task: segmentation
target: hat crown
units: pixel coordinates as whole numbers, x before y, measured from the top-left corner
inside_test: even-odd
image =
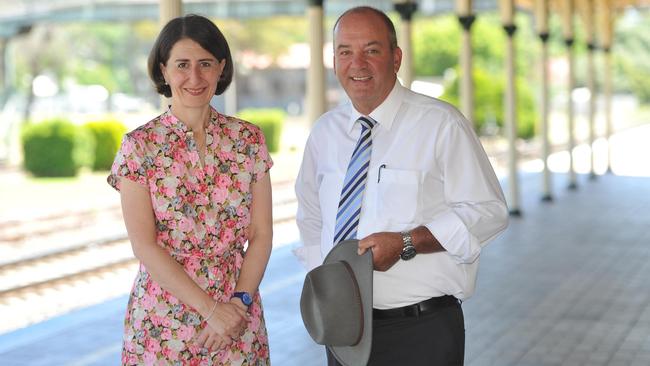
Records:
[[[305,325],[311,337],[317,344],[336,346],[352,346],[357,344],[361,338],[363,330],[363,312],[358,285],[353,272],[348,263],[344,261],[328,263],[314,269],[306,278],[301,299],[301,311]]]

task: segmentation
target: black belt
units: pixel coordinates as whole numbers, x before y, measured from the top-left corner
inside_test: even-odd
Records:
[[[434,312],[445,307],[456,306],[461,303],[454,296],[446,295],[439,297],[434,297],[412,305],[390,309],[373,309],[373,319],[386,319],[410,317],[416,317]]]

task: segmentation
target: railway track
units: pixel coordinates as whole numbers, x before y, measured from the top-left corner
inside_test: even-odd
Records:
[[[102,208],[63,213],[19,221],[15,220],[0,222],[0,314],[12,314],[0,323],[0,334],[32,324],[76,309],[101,303],[128,293],[137,269],[138,261],[134,258],[125,230],[119,205]],[[274,244],[294,242],[297,237],[294,220],[297,204],[293,189],[293,180],[287,180],[273,183]]]
[[[27,315],[22,320],[24,324],[18,324],[16,319],[8,324],[0,325],[0,333],[52,316],[51,312],[39,307],[34,313],[27,310],[35,303],[54,305],[60,312],[87,305],[89,301],[101,301],[108,297],[127,293],[138,264],[133,255],[123,224],[119,206],[97,210],[92,210],[48,216],[28,221],[0,223],[0,291],[0,311],[6,310],[14,314],[17,308]],[[273,200],[274,224],[277,238],[278,228],[295,227],[294,221],[297,203],[293,191],[293,180],[274,183]],[[3,251],[13,247],[15,255],[1,255]],[[103,227],[103,235],[87,236]],[[98,287],[105,290],[98,293]],[[29,227],[35,227],[33,233]],[[279,238],[279,240],[294,240]]]

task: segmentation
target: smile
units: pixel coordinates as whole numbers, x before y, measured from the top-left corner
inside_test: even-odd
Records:
[[[195,96],[198,95],[202,94],[205,90],[207,88],[185,88],[186,91],[190,94]]]
[[[366,81],[371,79],[373,77],[369,76],[365,76],[367,77],[351,77],[352,80],[357,81]]]

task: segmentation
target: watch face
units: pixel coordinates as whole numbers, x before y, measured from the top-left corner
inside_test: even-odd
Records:
[[[247,292],[235,292],[232,297],[236,297],[240,299],[244,305],[249,306],[253,303],[251,295]]]
[[[251,295],[245,292],[246,293],[243,293],[241,298],[243,303],[248,306],[252,304],[252,299]]]
[[[416,252],[414,247],[405,247],[400,256],[402,260],[409,260],[416,256]]]

